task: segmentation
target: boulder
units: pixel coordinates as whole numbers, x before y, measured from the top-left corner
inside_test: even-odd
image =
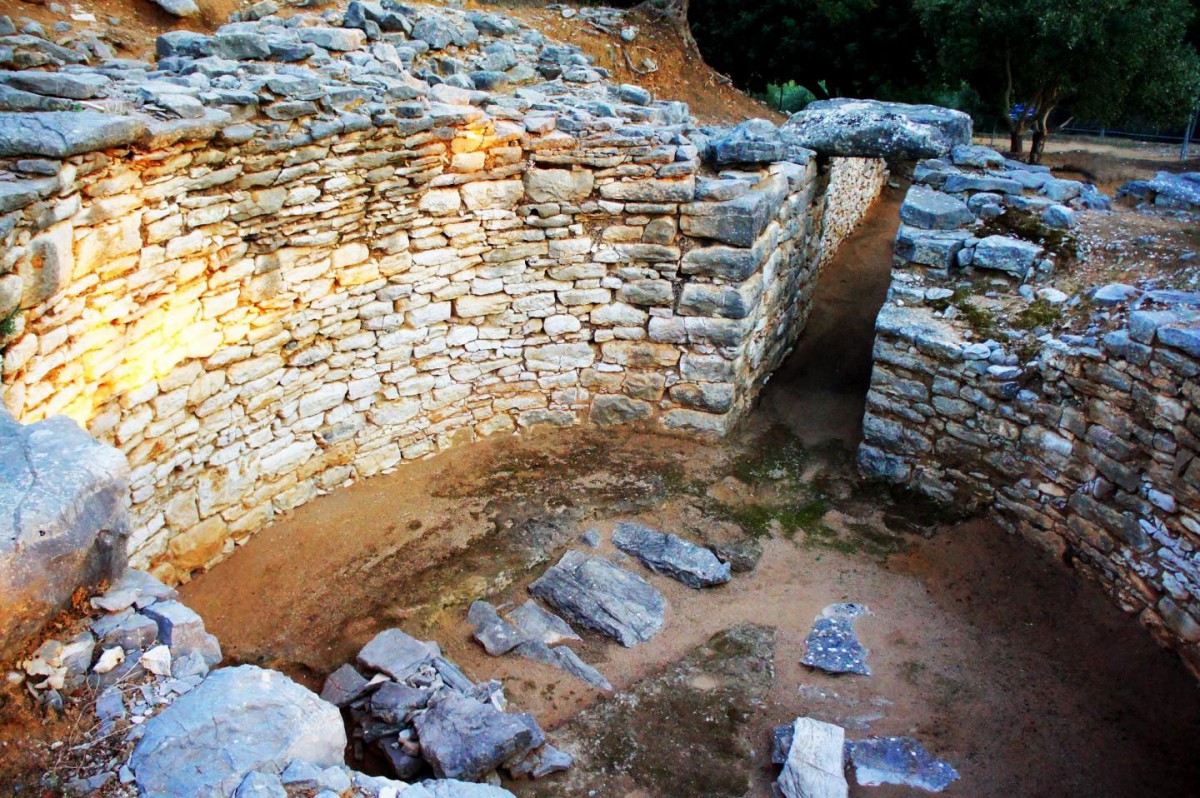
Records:
[[[515,798],[511,792],[502,788],[486,784],[479,784],[450,779],[427,780],[410,787],[401,794],[406,798]]]
[[[478,781],[507,761],[520,759],[546,740],[531,716],[501,712],[491,705],[452,691],[414,720],[423,758],[430,764],[438,778]]]
[[[944,269],[952,266],[958,253],[972,236],[969,231],[928,231],[906,225],[902,225],[898,231],[894,247],[894,256],[898,265],[909,263]]]
[[[671,577],[693,588],[708,587],[728,582],[731,577],[730,564],[721,562],[711,551],[672,535],[635,523],[620,522],[616,526],[612,539],[616,547],[640,560],[651,570]]]
[[[974,222],[974,216],[966,204],[957,198],[921,185],[913,185],[907,193],[900,210],[900,218],[905,224],[928,230],[952,230]]]
[[[557,564],[551,567],[529,587],[531,593],[555,608],[572,621],[587,628],[602,632],[627,647],[649,640],[660,630],[664,622],[665,598],[643,578],[619,567],[603,557],[586,555],[576,551],[568,551]]]
[[[119,578],[127,566],[126,543],[130,531],[127,513],[129,467],[122,453],[93,439],[72,420],[56,416],[27,426],[19,423],[0,405],[0,653],[11,653],[25,640],[37,632],[44,623],[69,604],[76,589],[93,590],[102,583]]]
[[[949,155],[955,146],[971,144],[972,124],[968,114],[932,105],[915,105],[843,98],[814,102],[790,118],[779,131],[786,142],[813,150],[823,155],[901,159],[937,158]]]
[[[741,163],[770,163],[784,160],[787,156],[787,148],[776,125],[765,119],[750,119],[736,126],[727,134],[712,141],[712,154],[715,165],[719,167]]]
[[[847,673],[871,676],[871,671],[866,662],[867,651],[857,639],[854,628],[855,619],[867,613],[866,608],[859,604],[843,603],[827,606],[816,619],[812,628],[805,641],[806,650],[801,662],[806,665],[832,674]]]
[[[231,795],[252,771],[279,773],[297,758],[325,768],[342,763],[347,739],[340,711],[282,674],[247,664],[213,671],[198,687],[182,696],[143,726],[145,731],[128,761],[141,794],[165,798],[190,798],[201,795]]]
[[[1021,280],[1025,278],[1042,253],[1042,248],[1034,243],[999,235],[993,235],[983,239],[976,245],[972,262],[975,267],[1005,272]]]

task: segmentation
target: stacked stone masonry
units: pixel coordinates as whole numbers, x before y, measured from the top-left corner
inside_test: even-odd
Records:
[[[1036,338],[1036,351],[1017,352],[998,341],[980,341],[966,320],[949,318],[942,312],[950,295],[944,258],[928,262],[915,259],[921,249],[902,245],[916,235],[932,236],[937,233],[900,229],[892,287],[877,323],[873,374],[858,463],[865,474],[914,489],[942,503],[963,509],[988,508],[1005,526],[1094,576],[1165,644],[1178,649],[1192,670],[1200,675],[1200,411],[1200,316],[1194,307],[1200,297],[1185,291],[1128,291],[1129,313],[1098,339],[1048,334]],[[926,202],[919,185],[910,192],[910,203]],[[1019,249],[1021,241],[1004,239],[1008,246]]]
[[[880,160],[807,157],[716,175],[704,167],[685,108],[585,76],[494,94],[406,79],[402,102],[375,109],[329,90],[321,102],[292,100],[263,60],[213,68],[262,75],[255,104],[229,104],[172,123],[82,112],[81,123],[106,125],[102,148],[73,153],[70,134],[34,159],[6,130],[2,276],[20,307],[7,321],[3,368],[6,405],[24,423],[66,414],[127,455],[131,468],[131,561],[174,581],[219,559],[277,515],[335,488],[461,443],[546,425],[649,423],[666,430],[723,434],[738,419],[803,328],[820,267],[876,197],[886,173]],[[367,58],[368,40],[355,28],[297,27],[301,40],[327,42],[330,30],[355,35],[323,56]],[[512,34],[484,26],[460,58],[489,58],[479,47]],[[185,70],[214,59],[197,46],[169,68]],[[11,115],[57,125],[47,114]],[[409,76],[429,53],[396,71]]]

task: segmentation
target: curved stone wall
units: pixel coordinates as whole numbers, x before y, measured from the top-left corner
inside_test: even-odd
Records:
[[[882,161],[862,159],[776,163],[718,177],[706,172],[686,132],[686,109],[668,102],[627,112],[623,127],[600,124],[566,133],[563,112],[490,113],[464,101],[429,104],[414,118],[328,126],[255,120],[150,130],[129,144],[56,159],[9,159],[5,164],[24,192],[6,194],[5,268],[20,277],[21,311],[10,319],[3,367],[7,406],[24,422],[64,413],[125,453],[132,467],[131,559],[172,581],[213,562],[274,517],[326,491],[466,441],[545,425],[649,423],[665,429],[722,434],[740,417],[803,327],[819,267],[878,194],[885,172]]]

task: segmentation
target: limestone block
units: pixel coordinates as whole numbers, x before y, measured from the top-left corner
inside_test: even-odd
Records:
[[[684,285],[676,311],[681,315],[690,316],[715,316],[733,319],[743,319],[752,314],[758,307],[763,293],[761,275],[757,275],[740,284],[710,284],[690,282]]]
[[[572,170],[564,169],[530,169],[523,177],[524,192],[532,203],[578,203],[589,197],[593,191],[594,175],[592,171],[587,169]]]
[[[595,360],[595,353],[591,346],[585,343],[573,343],[569,344],[552,344],[527,348],[524,357],[526,367],[531,371],[565,371],[590,367]]]
[[[525,193],[525,188],[521,180],[502,180],[500,181],[481,181],[464,185],[461,189],[461,196],[467,208],[473,211],[502,209],[507,210],[514,208],[521,200]]]
[[[28,256],[17,263],[17,271],[23,283],[22,307],[33,307],[52,296],[64,287],[75,271],[74,228],[70,222],[61,222],[44,231],[30,242]]]
[[[626,180],[609,183],[601,186],[600,193],[603,199],[628,202],[666,203],[690,203],[695,197],[695,177],[690,175],[680,179],[656,179]]]
[[[598,425],[607,426],[629,423],[648,418],[653,414],[653,406],[646,402],[619,395],[599,395],[594,398],[589,420]]]
[[[443,216],[455,213],[460,209],[462,201],[459,191],[455,189],[431,189],[424,194],[419,201],[418,206],[422,212],[436,216]]]
[[[678,347],[668,344],[664,344],[647,341],[611,341],[603,344],[601,348],[604,361],[632,368],[645,369],[674,366],[680,359],[681,353]]]

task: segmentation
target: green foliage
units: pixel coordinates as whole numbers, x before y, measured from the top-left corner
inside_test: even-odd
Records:
[[[801,110],[809,104],[817,99],[816,95],[806,87],[798,85],[795,81],[790,81],[784,84],[768,84],[766,91],[760,95],[756,95],[760,100],[783,113],[792,114]]]

